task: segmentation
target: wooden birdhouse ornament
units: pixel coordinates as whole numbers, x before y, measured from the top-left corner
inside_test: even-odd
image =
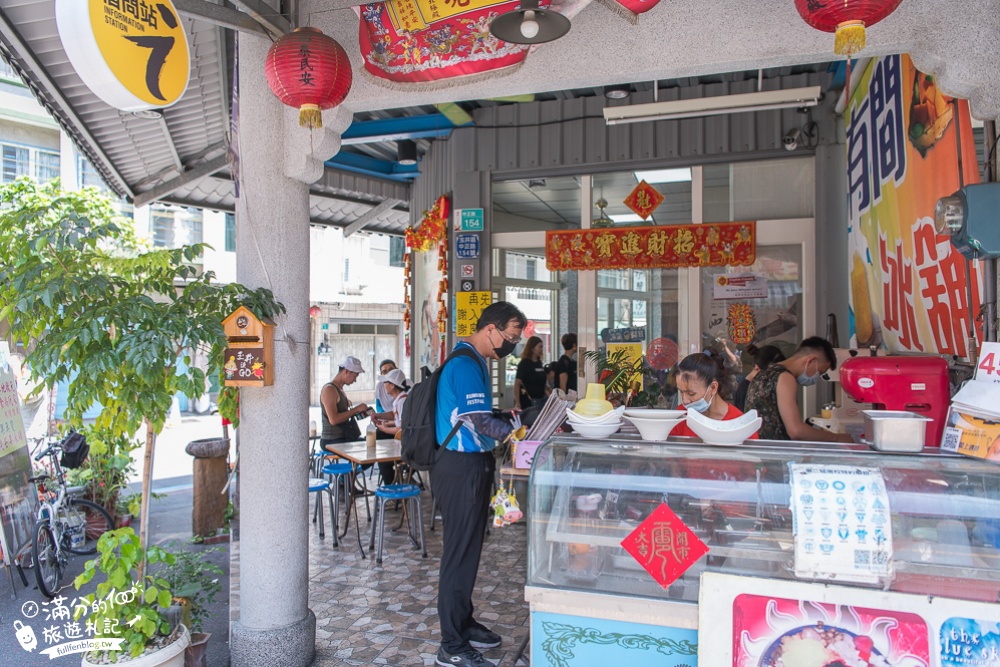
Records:
[[[274,374],[273,361],[274,357],[273,350],[275,323],[267,318],[260,319],[245,307],[241,306],[226,318],[222,322],[228,345],[224,352],[225,386],[250,387],[269,386],[273,384]]]

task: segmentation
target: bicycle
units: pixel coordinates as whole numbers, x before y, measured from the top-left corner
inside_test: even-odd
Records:
[[[32,553],[35,575],[39,588],[46,597],[53,598],[61,588],[61,581],[70,555],[91,555],[97,553],[97,542],[104,533],[114,529],[113,519],[106,509],[91,501],[75,496],[83,491],[83,487],[71,487],[67,485],[58,455],[62,450],[61,444],[52,444],[33,458],[37,462],[48,455],[52,474],[45,473],[29,478],[38,488],[41,504],[33,532]],[[46,488],[46,480],[53,480],[58,489]]]

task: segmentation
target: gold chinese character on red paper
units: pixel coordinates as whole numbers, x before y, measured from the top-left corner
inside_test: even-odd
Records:
[[[601,234],[595,238],[594,243],[598,250],[598,255],[604,257],[612,257],[612,248],[615,240],[615,236],[611,234]]]
[[[665,503],[661,503],[634,531],[621,542],[621,546],[665,589],[710,550],[669,508]]]
[[[651,232],[647,240],[647,254],[654,256],[661,256],[665,254],[666,250],[666,245],[668,238],[666,232],[660,231]]]
[[[694,247],[694,237],[691,231],[687,229],[679,229],[674,238],[673,249],[676,254],[684,256],[691,253]]]
[[[643,179],[632,191],[624,201],[625,205],[631,210],[642,218],[643,221],[647,220],[663,201],[664,197],[660,192],[650,185]]]
[[[634,232],[627,232],[621,239],[621,253],[628,256],[633,256],[643,253],[642,249],[640,246],[640,236]]]

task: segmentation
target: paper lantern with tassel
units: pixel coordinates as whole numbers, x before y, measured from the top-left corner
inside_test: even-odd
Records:
[[[332,108],[342,103],[349,91],[352,83],[352,71],[347,53],[339,43],[316,28],[303,27],[281,37],[269,48],[265,63],[265,72],[268,84],[273,93],[286,105],[300,109],[299,124],[312,129],[322,127],[322,110]]]
[[[806,23],[818,30],[835,33],[834,53],[850,58],[865,48],[865,28],[874,25],[888,16],[901,4],[902,0],[795,0],[796,8]]]

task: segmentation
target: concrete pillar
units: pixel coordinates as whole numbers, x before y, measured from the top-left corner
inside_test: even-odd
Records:
[[[264,75],[264,59],[272,41],[242,32],[239,37],[240,92],[239,105],[239,136],[241,187],[237,208],[237,278],[250,287],[268,287],[287,308],[287,314],[278,319],[275,339],[274,386],[241,390],[240,463],[240,616],[231,629],[231,659],[233,667],[266,666],[307,666],[315,656],[315,617],[308,607],[308,432],[310,335],[309,330],[309,197],[306,182],[285,176],[286,134],[285,109],[269,90]]]

